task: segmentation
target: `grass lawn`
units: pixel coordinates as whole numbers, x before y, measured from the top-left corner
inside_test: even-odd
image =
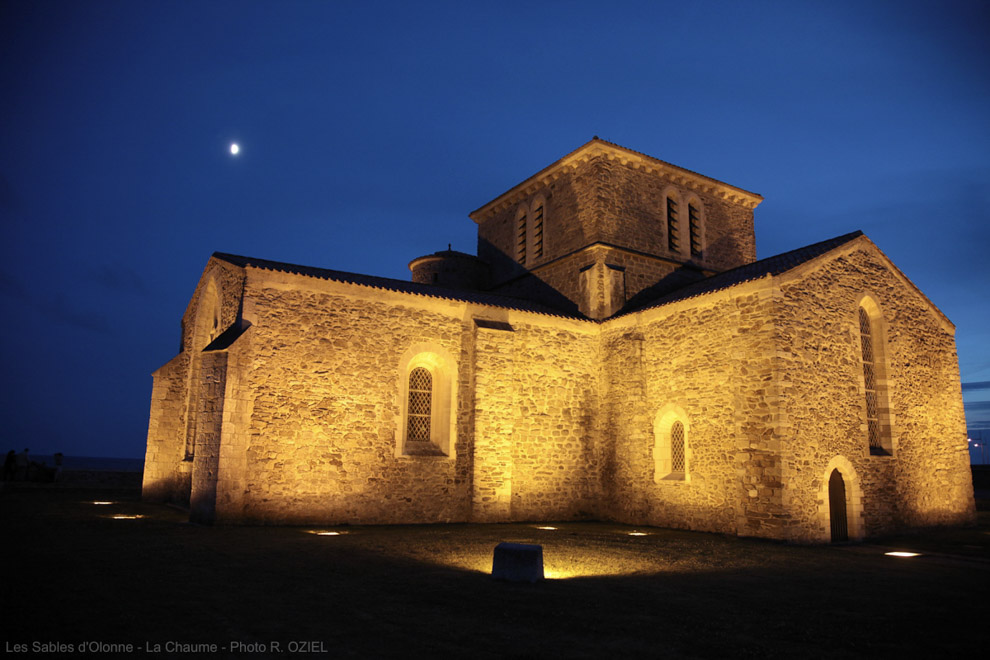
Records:
[[[72,643],[77,658],[80,642],[134,643],[134,656],[165,657],[166,642],[216,643],[219,657],[465,657],[632,658],[984,657],[990,621],[986,597],[990,574],[990,512],[982,511],[979,527],[884,540],[864,545],[808,547],[710,534],[599,523],[561,523],[546,531],[527,524],[336,527],[337,536],[319,536],[309,527],[205,527],[188,524],[182,511],[139,502],[137,492],[9,489],[0,493],[4,553],[3,642],[8,652],[15,644]],[[498,583],[489,577],[493,547],[502,540],[542,544],[549,579],[536,585]],[[923,557],[902,560],[882,555],[885,548],[924,550]],[[310,653],[287,653],[291,642],[315,641]],[[122,654],[88,653],[89,657],[126,657]],[[146,653],[158,643],[162,653]]]

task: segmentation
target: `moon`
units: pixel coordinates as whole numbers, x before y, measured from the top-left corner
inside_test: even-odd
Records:
[[[240,149],[239,145],[236,143],[231,143],[230,147],[230,151],[231,155],[236,155],[239,153]]]

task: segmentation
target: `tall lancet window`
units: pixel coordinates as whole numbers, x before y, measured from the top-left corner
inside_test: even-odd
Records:
[[[678,226],[678,205],[677,200],[672,197],[667,197],[666,202],[667,227],[668,233],[668,247],[670,251],[676,253],[680,251],[679,233]]]
[[[426,368],[418,367],[411,371],[409,376],[407,425],[407,440],[415,442],[430,442],[431,436],[432,398],[433,386],[431,373]]]
[[[877,321],[862,305],[858,310],[865,398],[867,435],[871,454],[889,454],[891,450],[889,434],[889,416],[883,358],[884,352]]]

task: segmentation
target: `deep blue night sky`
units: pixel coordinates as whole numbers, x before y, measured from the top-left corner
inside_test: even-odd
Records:
[[[0,9],[0,179],[3,418],[1,447],[78,455],[143,456],[153,370],[175,355],[182,313],[211,252],[218,251],[405,279],[410,259],[448,246],[473,253],[477,234],[466,214],[596,135],[765,196],[756,212],[758,253],[763,257],[861,228],[956,325],[963,382],[990,383],[990,284],[986,255],[990,242],[990,6],[985,2],[605,2],[6,2]],[[990,418],[987,402],[969,407],[970,421]],[[988,386],[973,386],[965,395],[987,398]],[[243,147],[237,158],[227,150],[233,140]]]

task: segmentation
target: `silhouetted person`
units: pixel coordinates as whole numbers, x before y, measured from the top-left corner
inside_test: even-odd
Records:
[[[53,482],[57,483],[60,479],[62,471],[63,454],[60,452],[56,452],[54,455],[54,461],[55,469],[53,477]]]
[[[3,469],[3,481],[12,481],[15,476],[17,468],[17,459],[15,450],[11,449],[6,456]]]
[[[27,447],[21,453],[17,455],[17,463],[16,463],[18,475],[23,471],[23,480],[28,481],[30,461],[29,460],[29,451]]]

